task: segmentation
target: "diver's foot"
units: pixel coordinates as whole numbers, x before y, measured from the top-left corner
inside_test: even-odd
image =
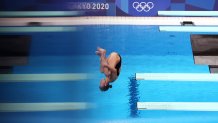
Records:
[[[97,55],[101,57],[101,56],[105,56],[106,52],[106,50],[102,48],[98,47],[96,53],[95,51],[96,55]]]
[[[101,52],[99,51],[94,52],[97,54],[95,55],[101,56]]]
[[[98,47],[97,50],[98,51],[102,54],[106,54],[106,50],[100,47]]]

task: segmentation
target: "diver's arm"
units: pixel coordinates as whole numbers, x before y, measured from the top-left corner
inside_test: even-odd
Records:
[[[106,83],[110,83],[111,79],[110,81],[110,76],[107,76],[105,79]]]
[[[115,68],[110,66],[111,65],[105,64],[104,67],[107,67],[111,72],[116,73],[117,71]]]

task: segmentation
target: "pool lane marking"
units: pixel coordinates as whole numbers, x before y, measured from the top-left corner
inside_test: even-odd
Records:
[[[62,74],[0,74],[0,82],[40,82],[44,81],[42,82],[57,81],[72,81],[81,80],[85,80],[93,78],[93,75],[92,74],[82,73],[66,73]]]
[[[218,103],[214,102],[137,102],[137,109],[140,110],[166,110],[183,111],[218,111]]]
[[[35,27],[30,26],[32,27],[0,27],[0,33],[6,33],[21,32],[63,32],[76,31],[80,30],[80,28],[72,27],[39,27],[33,26]]]
[[[159,26],[159,31],[165,31],[180,32],[218,32],[218,26]]]
[[[52,103],[0,103],[0,112],[29,112],[46,111],[62,111],[79,110],[84,110],[93,108],[96,106],[92,103],[80,102],[56,102]]]
[[[83,14],[85,12],[79,11],[1,11],[0,13],[0,17],[47,17],[52,16],[50,17],[59,16],[74,16]]]
[[[136,80],[149,80],[166,81],[187,81],[204,82],[218,82],[218,74],[202,73],[136,73]]]

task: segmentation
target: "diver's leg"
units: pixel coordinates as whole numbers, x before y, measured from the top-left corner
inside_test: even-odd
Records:
[[[99,46],[96,52],[97,56],[98,54],[100,58],[100,72],[104,73],[107,77],[110,73],[111,72],[107,69],[109,68],[104,67],[105,64],[109,64],[107,62],[106,54],[106,50],[102,48],[99,48]]]

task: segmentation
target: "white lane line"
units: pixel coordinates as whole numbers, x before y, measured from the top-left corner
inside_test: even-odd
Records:
[[[104,16],[96,17],[84,16],[82,17],[54,17],[48,18],[50,17],[34,18],[0,18],[0,26],[27,26],[31,23],[38,23],[42,26],[49,26],[78,25],[127,25],[160,25],[158,26],[165,25],[175,25],[173,26],[178,25],[177,26],[181,25],[181,22],[188,21],[192,21],[195,25],[196,26],[218,26],[218,18],[214,17],[165,17],[108,17]]]
[[[218,74],[211,74],[207,73],[209,74],[199,73],[136,73],[136,80],[149,80],[166,81],[187,81],[204,82],[218,82]]]
[[[79,102],[64,102],[60,103],[59,102],[55,103],[0,103],[0,112],[28,112],[45,111],[59,111],[76,110],[84,110],[92,108],[96,107],[95,106],[95,105],[91,103]]]
[[[218,32],[218,26],[159,26],[159,30],[162,31],[167,31],[171,32],[169,31],[178,32]]]
[[[201,16],[205,17],[204,16],[210,17],[214,16],[212,17],[217,17],[218,15],[218,11],[158,11],[158,15],[161,16],[192,16],[203,17]]]
[[[0,27],[0,33],[6,33],[21,32],[64,32],[73,31],[77,31],[81,29],[74,27]]]
[[[140,110],[169,110],[186,111],[218,111],[218,103],[214,102],[137,102],[137,108]]]
[[[0,82],[39,82],[43,81],[47,82],[48,81],[68,81],[85,80],[90,79],[94,76],[92,74],[78,73],[66,73],[64,74],[0,74]]]

